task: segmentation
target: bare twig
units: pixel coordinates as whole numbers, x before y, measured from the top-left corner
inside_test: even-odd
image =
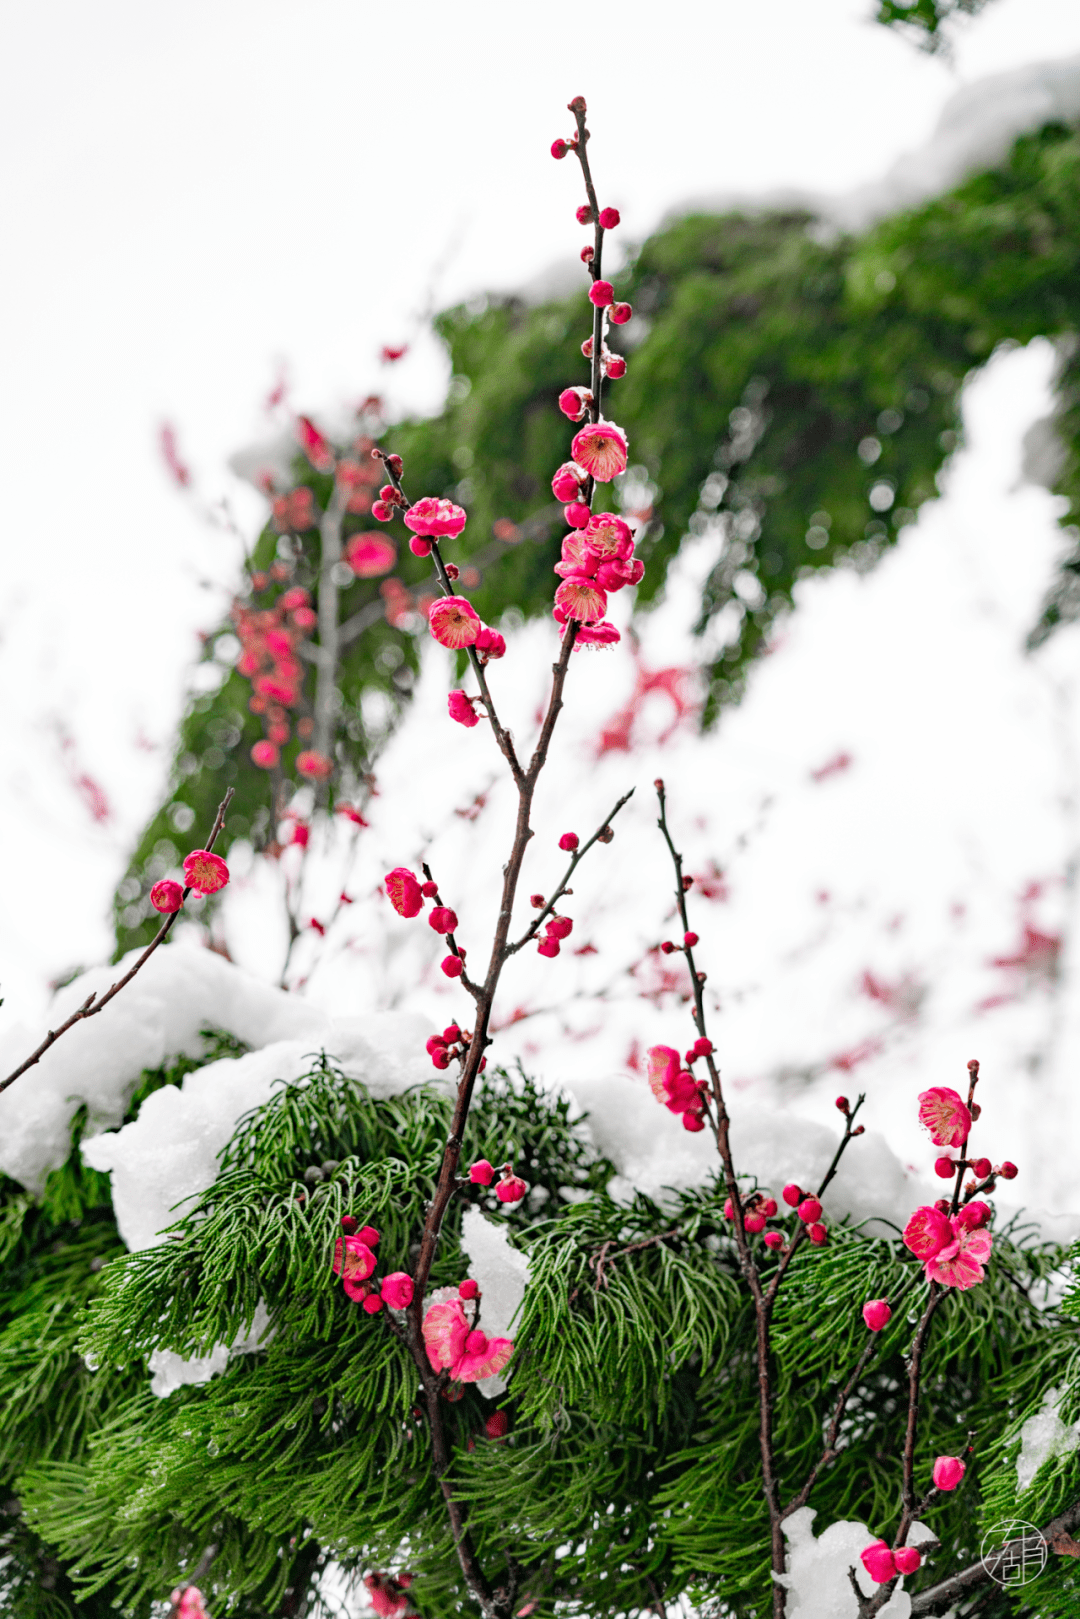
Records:
[[[100,997],[94,993],[62,1024],[56,1030],[49,1030],[45,1038],[30,1056],[0,1083],[0,1093],[4,1090],[26,1071],[37,1063],[59,1038],[78,1023],[103,1011],[106,1005],[133,979],[156,949],[164,942],[181,910],[167,916],[155,937],[124,976],[115,983]],[[211,850],[222,828],[226,811],[235,791],[230,788],[219,806],[213,827],[204,848]],[[183,891],[184,901],[192,890],[188,885]]]

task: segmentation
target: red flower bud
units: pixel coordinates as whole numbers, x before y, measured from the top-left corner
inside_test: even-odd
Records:
[[[691,931],[684,934],[683,944],[687,947],[691,948],[699,942],[699,937],[696,933]]]
[[[605,308],[613,304],[614,294],[612,284],[606,280],[598,279],[592,283],[589,292],[589,300],[595,307]]]
[[[804,1193],[797,1183],[790,1183],[783,1188],[782,1195],[783,1200],[789,1207],[795,1207],[802,1201]]]
[[[605,371],[607,376],[614,381],[620,379],[625,375],[627,367],[625,358],[618,355],[613,355],[605,360]]]
[[[745,1216],[744,1221],[744,1227],[746,1231],[755,1234],[763,1230],[766,1224],[766,1219],[763,1213],[750,1213]]]
[[[558,160],[565,158],[569,149],[567,142],[561,139],[556,139],[552,144],[550,149],[552,157]]]
[[[891,1308],[885,1299],[875,1299],[867,1302],[863,1307],[862,1312],[865,1324],[869,1330],[876,1333],[882,1330],[888,1323],[891,1318]]]
[[[799,1203],[797,1211],[799,1219],[808,1225],[818,1221],[823,1208],[820,1203],[814,1196],[808,1196]]]
[[[732,1200],[729,1196],[725,1201],[723,1209],[723,1217],[729,1221],[734,1221],[734,1212]]]
[[[950,1179],[955,1174],[957,1165],[952,1159],[945,1156],[942,1156],[935,1160],[934,1168],[937,1176],[944,1179]]]
[[[1004,1179],[1010,1180],[1016,1177],[1018,1173],[1018,1169],[1016,1165],[1011,1162],[1007,1161],[1002,1163],[997,1173]]]
[[[592,515],[590,508],[583,502],[575,501],[566,505],[564,509],[564,516],[568,525],[578,529],[585,528],[588,524]]]
[[[495,1190],[497,1199],[501,1202],[510,1204],[520,1202],[525,1196],[528,1189],[526,1182],[519,1177],[506,1173],[497,1184]]]
[[[560,837],[558,847],[565,852],[572,852],[576,851],[579,845],[579,838],[577,834],[572,832],[567,832]]]
[[[975,1176],[981,1180],[987,1178],[991,1172],[991,1163],[989,1159],[984,1157],[974,1161],[971,1167]]]
[[[838,1110],[845,1114],[849,1112],[850,1105],[847,1096],[838,1096],[835,1101],[835,1105]]]
[[[458,919],[455,912],[451,908],[444,906],[434,906],[429,914],[429,924],[437,933],[446,934],[453,932],[458,927]]]
[[[471,1166],[469,1173],[470,1181],[475,1184],[490,1185],[494,1175],[494,1168],[488,1160],[484,1159],[476,1162]]]
[[[546,931],[548,935],[560,940],[568,937],[573,928],[573,920],[567,917],[553,915],[546,924]]]
[[[693,1048],[697,1055],[706,1055],[711,1054],[714,1049],[712,1041],[706,1037],[701,1036],[695,1040]]]
[[[341,1226],[343,1231],[348,1235],[354,1234],[358,1228],[358,1222],[354,1216],[346,1215],[341,1218]]]
[[[444,1070],[449,1067],[451,1059],[448,1049],[444,1046],[440,1046],[431,1052],[433,1066],[439,1070]]]
[[[673,942],[669,940],[664,940],[659,947],[663,954],[672,954],[677,948]]]
[[[633,313],[632,306],[626,302],[620,302],[613,305],[610,311],[610,318],[613,324],[621,325],[629,322]]]
[[[363,1299],[362,1306],[363,1310],[371,1315],[380,1312],[383,1307],[383,1300],[377,1295],[370,1293]]]
[[[460,955],[449,955],[441,961],[441,970],[448,978],[456,978],[462,975],[464,968],[464,963]]]
[[[942,1198],[935,1201],[933,1206],[941,1213],[948,1215],[951,1208],[951,1200],[948,1198]]]
[[[602,228],[606,230],[614,229],[619,225],[621,217],[618,209],[611,207],[604,207],[599,214],[599,222]]]
[[[436,1050],[446,1049],[447,1041],[444,1036],[434,1035],[427,1040],[425,1048],[429,1055],[433,1054]]]
[[[561,948],[558,939],[552,936],[548,936],[538,942],[538,953],[545,957],[552,958],[558,956]]]
[[[568,110],[574,113],[580,113],[584,115],[587,109],[585,98],[580,95],[576,95],[568,104]]]
[[[763,1206],[763,1211],[767,1218],[773,1218],[777,1213],[778,1207],[775,1199],[768,1197]]]
[[[379,499],[387,503],[392,505],[396,504],[399,498],[397,490],[393,484],[388,484],[379,489]]]
[[[779,1232],[770,1230],[765,1233],[764,1240],[766,1246],[773,1250],[779,1249],[783,1244],[783,1235]]]
[[[579,256],[582,262],[587,264],[591,262],[595,255],[594,247],[590,244],[581,248]]]
[[[459,1296],[466,1300],[470,1300],[478,1296],[480,1291],[479,1284],[473,1279],[467,1278],[459,1284]]]
[[[443,1030],[443,1037],[445,1041],[451,1044],[457,1043],[461,1038],[461,1029],[455,1022]]]
[[[892,1553],[898,1573],[905,1575],[910,1575],[917,1571],[921,1565],[922,1560],[920,1551],[915,1547],[906,1546],[897,1549]]]
[[[423,883],[420,888],[421,895],[425,898],[434,898],[437,894],[438,890],[435,882],[429,880]]]
[[[373,502],[371,509],[371,516],[375,519],[381,522],[385,522],[390,521],[393,515],[393,510],[388,504],[381,500],[377,500]]]
[[[432,541],[429,537],[414,535],[409,539],[409,549],[415,555],[422,558],[430,555],[432,547]]]
[[[509,1419],[506,1411],[500,1410],[491,1414],[485,1421],[485,1432],[490,1439],[500,1439],[507,1434],[509,1427]]]
[[[587,225],[594,222],[594,215],[591,205],[586,203],[578,207],[576,211],[576,218],[578,222],[583,225]]]
[[[807,1233],[811,1242],[818,1246],[825,1245],[827,1241],[827,1230],[824,1224],[816,1222],[809,1225],[807,1229]]]

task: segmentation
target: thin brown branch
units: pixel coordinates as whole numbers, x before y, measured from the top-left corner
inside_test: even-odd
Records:
[[[570,880],[577,866],[588,852],[609,828],[612,821],[633,795],[635,789],[631,788],[628,792],[621,796],[611,811],[587,842],[574,851],[565,874],[555,891],[536,915],[526,933],[516,942],[507,946],[505,953],[507,957],[517,953],[535,937],[541,924],[554,912],[559,899],[566,894]]]
[[[124,976],[115,983],[100,997],[94,993],[57,1029],[48,1031],[47,1035],[31,1055],[0,1083],[0,1093],[42,1058],[56,1041],[78,1023],[101,1012],[117,994],[131,982],[157,948],[165,941],[183,907],[167,916],[155,937]],[[227,808],[234,794],[234,789],[230,788],[219,806],[210,835],[204,847],[211,851],[221,830]],[[183,890],[184,901],[192,890],[188,885]]]
[[[916,1619],[964,1598],[968,1593],[996,1578],[1001,1567],[1022,1551],[1026,1539],[1029,1543],[1031,1537],[1017,1537],[1005,1543],[994,1553],[958,1572],[936,1585],[913,1596],[911,1610],[912,1619]],[[1080,1523],[1080,1499],[1038,1531],[1041,1537],[1052,1548],[1057,1540],[1064,1541]]]

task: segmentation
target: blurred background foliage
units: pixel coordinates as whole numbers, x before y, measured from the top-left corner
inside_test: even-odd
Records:
[[[1000,347],[1047,336],[1059,352],[1056,417],[1040,427],[1039,477],[1067,500],[1062,562],[1032,636],[1033,645],[1080,610],[1080,401],[1076,336],[1080,316],[1080,138],[1073,128],[1053,123],[1018,140],[1005,162],[917,209],[887,219],[861,236],[844,235],[807,212],[767,210],[674,218],[631,253],[615,289],[634,306],[634,319],[609,337],[629,357],[626,379],[608,385],[604,410],[629,433],[630,465],[611,499],[640,518],[638,551],[648,566],[637,600],[643,610],[662,593],[668,565],[687,541],[711,546],[698,618],[707,725],[739,695],[803,577],[836,567],[871,568],[937,492],[939,474],[961,439],[960,395],[965,379]],[[586,377],[580,346],[590,327],[584,275],[580,293],[531,304],[514,295],[474,299],[436,318],[453,372],[445,406],[433,419],[403,421],[382,432],[381,444],[404,457],[407,493],[448,495],[469,510],[468,527],[444,552],[462,568],[459,586],[487,621],[505,625],[550,611],[563,524],[549,479],[568,453],[570,430],[556,403],[561,388]],[[233,668],[238,643],[226,621],[206,639],[202,687],[182,721],[168,797],[140,840],[116,900],[118,951],[148,941],[157,927],[148,890],[209,828],[225,782],[236,790],[220,850],[239,837],[265,848],[277,835],[268,775],[249,761],[262,727],[246,707],[250,688]],[[330,795],[363,796],[363,783],[413,684],[429,564],[409,554],[401,523],[389,527],[400,553],[391,579],[354,579],[341,589],[342,617],[355,630],[339,665],[340,714]],[[318,582],[319,530],[295,536],[292,584]],[[325,508],[332,481],[297,454],[293,472]],[[266,569],[282,551],[282,539],[269,523],[255,546],[250,569]],[[903,13],[933,34],[954,7],[921,2]],[[346,519],[346,535],[374,526],[360,516]],[[257,605],[270,604],[285,586],[271,583]]]

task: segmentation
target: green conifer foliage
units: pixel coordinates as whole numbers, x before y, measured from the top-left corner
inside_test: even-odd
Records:
[[[10,1184],[5,1190],[0,1432],[4,1487],[21,1503],[0,1548],[0,1591],[13,1619],[122,1612],[142,1619],[211,1543],[219,1548],[205,1585],[215,1616],[313,1612],[315,1583],[329,1557],[358,1572],[384,1567],[416,1573],[410,1596],[425,1617],[471,1611],[435,1481],[413,1365],[387,1320],[349,1302],[331,1267],[344,1212],[380,1230],[380,1270],[407,1269],[450,1117],[447,1091],[426,1087],[379,1101],[322,1059],[237,1125],[212,1188],[183,1210],[167,1240],[129,1256],[117,1239],[104,1180],[79,1168],[77,1120],[71,1158],[37,1202]],[[509,1211],[487,1189],[468,1187],[445,1225],[432,1283],[453,1286],[468,1272],[459,1232],[466,1201],[505,1225],[531,1262],[507,1393],[491,1401],[470,1384],[448,1406],[454,1489],[469,1505],[469,1529],[495,1582],[513,1575],[537,1613],[628,1614],[683,1595],[717,1615],[761,1616],[769,1593],[768,1527],[761,1496],[753,1322],[717,1182],[664,1200],[614,1203],[606,1190],[613,1166],[596,1157],[564,1101],[547,1096],[522,1075],[485,1075],[469,1124],[464,1159],[512,1157],[533,1190]],[[977,1447],[962,1490],[936,1499],[927,1515],[943,1547],[906,1587],[914,1592],[976,1557],[982,1532],[1005,1513],[1039,1522],[1078,1493],[1075,1454],[1049,1464],[1020,1504],[1006,1486],[1021,1415],[1052,1382],[1076,1390],[1075,1300],[1049,1304],[1047,1288],[1066,1255],[1015,1225],[997,1234],[985,1283],[940,1305],[923,1385],[916,1476],[928,1482],[933,1457]],[[906,1410],[905,1352],[925,1288],[920,1267],[896,1239],[833,1224],[829,1246],[800,1248],[776,1309],[777,1440],[785,1498],[795,1493],[820,1451],[824,1424],[867,1339],[859,1310],[868,1297],[889,1296],[895,1311],[848,1408],[843,1452],[811,1492],[818,1527],[849,1517],[885,1534],[897,1516],[898,1449]],[[144,1364],[155,1348],[196,1356],[247,1331],[262,1300],[272,1325],[259,1350],[234,1356],[222,1376],[154,1398]],[[979,1615],[1068,1613],[1059,1576],[1052,1605],[1009,1608],[995,1586],[979,1595]],[[490,1440],[483,1424],[496,1408],[508,1413],[509,1436]],[[186,1062],[147,1077],[142,1091],[182,1078]]]

